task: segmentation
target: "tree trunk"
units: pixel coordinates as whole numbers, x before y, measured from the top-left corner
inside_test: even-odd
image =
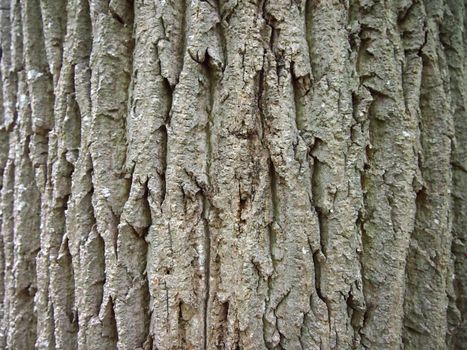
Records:
[[[0,0],[1,45],[0,138],[1,205],[0,276],[0,349],[119,349],[123,350],[274,349],[464,349],[467,343],[466,302],[467,169],[466,4],[463,0],[134,0]]]

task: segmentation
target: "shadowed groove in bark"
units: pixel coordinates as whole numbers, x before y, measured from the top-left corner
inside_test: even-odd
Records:
[[[49,63],[49,68],[53,76],[54,86],[57,84],[59,78],[63,55],[63,45],[66,35],[68,15],[67,8],[67,2],[64,0],[60,0],[51,2],[40,0],[40,6],[42,17],[42,28],[44,28],[44,39],[47,56],[47,60]]]
[[[205,232],[205,237],[204,250],[206,255],[204,264],[205,286],[205,294],[203,322],[204,324],[203,335],[204,341],[203,342],[204,349],[207,349],[208,343],[208,334],[209,324],[208,320],[209,310],[209,305],[211,290],[210,284],[211,272],[211,233],[209,225],[210,225],[210,202],[209,198],[211,195],[210,191],[211,185],[210,180],[212,149],[212,145],[211,140],[212,136],[211,131],[211,125],[215,117],[214,104],[214,93],[218,79],[220,79],[219,72],[210,60],[210,58],[207,54],[204,63],[203,61],[203,66],[207,80],[207,85],[206,89],[208,94],[206,107],[208,115],[205,128],[206,136],[206,143],[207,153],[206,157],[207,179],[207,187],[203,196],[202,213],[202,217],[204,222]]]
[[[188,13],[189,3],[185,0],[178,0],[171,2],[165,2],[156,4],[156,8],[160,13],[161,37],[157,40],[156,44],[160,59],[161,71],[161,75],[166,78],[172,89],[178,84],[185,60],[185,55],[187,48],[188,24]]]
[[[9,319],[10,299],[11,301],[13,290],[13,243],[13,207],[14,171],[14,163],[12,159],[9,159],[4,174],[2,192],[2,236],[5,261],[5,283],[6,283],[3,302],[2,335],[2,346],[6,347],[9,324],[5,319]]]
[[[56,293],[63,299],[57,299],[55,302],[60,305],[58,307],[64,317],[57,322],[55,331],[57,334],[56,339],[60,339],[57,345],[61,348],[67,347],[71,349],[77,348],[78,318],[78,314],[75,308],[75,276],[73,268],[72,260],[67,241],[61,247],[57,263],[54,269],[61,269],[59,280],[63,289],[60,293]]]
[[[31,157],[34,167],[36,185],[40,191],[40,210],[41,216],[40,253],[37,257],[38,292],[36,296],[36,307],[38,319],[37,336],[35,340],[35,346],[41,348],[46,344],[56,345],[55,330],[54,299],[51,286],[53,256],[60,243],[62,231],[60,224],[60,209],[55,210],[56,201],[52,194],[53,183],[52,172],[52,165],[46,161],[49,155],[49,141],[52,153],[51,157],[55,156],[56,139],[50,138],[48,132],[54,127],[54,96],[52,75],[50,74],[46,52],[43,25],[43,18],[39,0],[26,1],[21,3],[22,30],[24,37],[24,57],[29,95],[31,100],[30,104],[32,112],[32,128]],[[57,218],[57,231],[55,235],[51,222]]]
[[[31,108],[24,102],[19,105],[18,112],[18,144],[15,157],[15,185],[14,196],[13,255],[14,295],[12,299],[12,307],[10,317],[14,320],[12,326],[8,333],[8,337],[13,347],[22,348],[35,347],[37,318],[34,312],[34,297],[37,289],[36,280],[36,266],[35,261],[36,255],[39,250],[40,194],[34,183],[34,175],[32,162],[29,156],[30,149],[31,127]],[[24,72],[20,72],[18,79],[18,92],[27,96]],[[29,326],[24,324],[23,320],[28,320]]]
[[[107,5],[100,3],[94,3],[91,12],[93,31],[93,47],[99,54],[91,56],[91,101],[92,105],[91,116],[91,134],[90,150],[94,172],[92,178],[94,190],[93,205],[96,216],[97,231],[104,241],[105,251],[106,280],[104,286],[104,299],[99,312],[100,327],[97,328],[96,337],[91,340],[91,346],[97,346],[102,342],[102,347],[115,348],[117,341],[120,347],[130,348],[139,338],[138,333],[143,330],[138,327],[129,330],[121,320],[128,319],[131,305],[125,306],[123,299],[129,283],[124,278],[120,279],[116,276],[129,277],[125,271],[126,257],[119,254],[120,244],[125,248],[133,243],[124,226],[120,228],[119,223],[130,190],[129,181],[125,176],[126,140],[126,121],[128,94],[131,72],[131,54],[132,50],[131,39],[133,16],[132,5],[125,1],[112,1]],[[118,44],[112,47],[114,40],[118,40]],[[107,164],[103,159],[108,159],[112,162]],[[115,80],[110,82],[110,77]]]
[[[453,114],[454,132],[454,139],[451,145],[451,163],[453,188],[451,193],[452,203],[452,230],[453,238],[451,248],[454,260],[450,272],[454,274],[452,285],[448,293],[449,302],[448,317],[448,334],[446,343],[448,347],[455,349],[461,349],[466,342],[467,324],[465,313],[467,306],[467,273],[465,256],[461,247],[465,247],[466,243],[465,227],[467,227],[466,216],[466,204],[465,189],[467,185],[467,179],[466,148],[467,142],[465,94],[465,66],[466,56],[465,47],[461,45],[466,39],[465,3],[453,1],[448,1],[443,20],[440,24],[440,37],[446,56],[449,73],[449,89],[451,96],[451,109]],[[447,278],[448,287],[450,282]]]
[[[75,71],[69,60],[71,48],[70,46],[64,51],[65,59],[61,65],[60,76],[56,84],[55,127],[57,134],[64,134],[63,138],[57,139],[49,144],[49,160],[54,163],[52,170],[54,177],[52,182],[54,207],[49,213],[50,219],[47,227],[55,233],[49,243],[51,247],[50,254],[50,292],[53,296],[54,315],[56,319],[54,330],[57,347],[62,348],[68,348],[72,349],[77,347],[77,339],[78,327],[74,315],[78,313],[75,309],[75,276],[70,249],[70,234],[66,221],[66,213],[71,202],[72,184],[81,138],[81,124],[79,106],[75,98]],[[67,24],[70,29],[75,25],[72,16]]]
[[[1,170],[0,193],[3,193],[7,184],[7,173],[11,167],[8,160],[9,146],[9,137],[5,123],[8,97],[8,91],[5,86],[5,82],[9,80],[8,66],[10,65],[10,45],[11,39],[10,35],[11,31],[10,29],[11,25],[7,11],[2,11],[0,14],[0,26],[1,30],[0,35],[0,61],[0,77],[2,84],[0,91],[0,109],[1,115],[0,120],[1,124],[0,137],[0,145],[2,154],[1,158]],[[0,241],[0,267],[2,271],[0,271],[0,277],[2,285],[0,289],[0,346],[5,347],[6,340],[4,336],[4,327],[3,323],[5,310],[7,309],[5,301],[5,297],[8,292],[8,278],[7,265],[9,257],[6,254],[7,252],[5,244],[7,239],[3,235],[4,222],[11,220],[6,206],[0,201],[0,206],[2,209],[0,216],[0,226],[2,234]]]
[[[423,184],[422,192],[420,192],[415,221],[415,227],[411,242],[407,274],[408,280],[405,301],[405,319],[406,329],[404,334],[405,342],[408,346],[422,347],[421,339],[431,338],[429,347],[434,349],[446,346],[446,337],[430,337],[434,333],[447,335],[447,311],[444,305],[448,306],[448,299],[446,281],[450,260],[447,255],[451,247],[451,215],[450,194],[452,182],[450,161],[453,126],[452,114],[450,112],[448,95],[449,91],[446,86],[447,64],[439,37],[439,20],[443,15],[443,11],[426,2],[425,7],[428,17],[426,24],[427,32],[425,44],[421,49],[422,63],[420,94],[420,116],[421,172]],[[422,309],[421,305],[426,303],[426,294],[429,290],[434,303]]]
[[[102,326],[103,330],[102,332],[102,336],[105,340],[103,349],[107,350],[117,349],[118,337],[118,332],[115,312],[114,309],[114,304],[112,298],[108,298],[110,299],[104,303],[105,307],[104,312],[102,318]]]

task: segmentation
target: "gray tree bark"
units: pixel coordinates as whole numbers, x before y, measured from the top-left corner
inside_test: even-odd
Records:
[[[0,134],[1,210],[0,271],[0,349],[119,349],[124,350],[277,349],[464,349],[467,343],[466,300],[467,171],[466,10],[465,0],[305,0],[0,0],[1,47]]]

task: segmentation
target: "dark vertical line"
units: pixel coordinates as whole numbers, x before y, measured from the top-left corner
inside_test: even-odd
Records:
[[[311,58],[312,57],[313,39],[313,33],[312,26],[313,16],[312,1],[314,0],[305,0],[305,11],[304,15],[305,25],[305,29],[306,41],[308,46],[308,50],[310,61],[310,65],[313,75],[313,62]]]
[[[216,80],[217,78],[215,68],[216,66],[209,60],[211,60],[208,54],[206,54],[206,59],[202,66],[207,79],[207,84],[206,88],[207,92],[206,110],[207,116],[205,132],[206,136],[207,156],[206,154],[207,170],[207,187],[204,191],[203,196],[203,208],[202,217],[204,222],[205,232],[205,240],[204,244],[205,248],[205,265],[204,269],[205,275],[205,290],[204,313],[203,320],[204,318],[204,349],[207,350],[209,345],[208,338],[209,303],[211,296],[210,284],[211,270],[211,232],[209,226],[210,204],[209,200],[211,188],[210,175],[212,154],[211,133],[211,124],[213,123],[215,102],[214,90],[216,86]]]
[[[209,202],[205,195],[203,199],[203,212],[202,214],[204,222],[205,232],[205,269],[205,290],[204,313],[204,330],[203,328],[204,336],[204,349],[208,350],[208,322],[210,294],[210,275],[211,251],[211,236],[209,226]]]
[[[188,8],[189,6],[187,2],[191,0],[176,0],[180,2],[181,6],[180,13],[181,18],[180,29],[181,41],[180,45],[178,49],[178,54],[181,59],[181,63],[179,69],[177,80],[178,83],[179,78],[184,66],[185,54],[187,46],[187,34],[188,26],[187,21],[188,23],[187,16]]]
[[[467,324],[465,314],[467,310],[467,275],[465,249],[467,237],[466,229],[467,223],[467,194],[465,190],[467,186],[467,160],[465,156],[467,152],[466,94],[463,88],[465,79],[465,40],[467,20],[466,11],[466,2],[455,0],[448,0],[446,5],[450,12],[445,13],[446,18],[441,22],[441,39],[448,63],[451,100],[453,114],[454,140],[452,140],[451,154],[452,190],[451,196],[452,206],[452,236],[451,252],[454,261],[453,268],[454,275],[452,280],[448,279],[450,284],[452,281],[453,292],[448,309],[448,323],[452,328],[448,329],[447,340],[448,348],[459,350],[467,343]]]

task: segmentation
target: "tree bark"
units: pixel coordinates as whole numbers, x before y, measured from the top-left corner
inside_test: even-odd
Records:
[[[0,0],[1,47],[0,134],[1,237],[0,244],[0,349],[119,349],[124,350],[277,349],[463,349],[467,343],[467,275],[466,260],[467,210],[467,176],[466,3],[462,0],[133,0]]]

